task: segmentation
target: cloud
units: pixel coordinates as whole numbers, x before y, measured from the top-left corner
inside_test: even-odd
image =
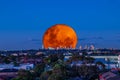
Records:
[[[42,39],[38,39],[32,38],[34,39],[28,39],[28,42],[33,44],[37,44],[42,45]]]
[[[82,41],[91,40],[104,40],[104,38],[102,37],[88,37],[84,38],[78,38],[78,41]]]
[[[78,41],[83,41],[87,40],[87,38],[78,38]]]
[[[40,39],[31,39],[30,41],[36,42],[40,42],[42,40]]]
[[[92,37],[91,39],[103,40],[105,38],[101,37]]]

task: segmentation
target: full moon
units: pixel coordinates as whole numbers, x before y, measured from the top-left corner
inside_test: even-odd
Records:
[[[55,25],[51,26],[53,27],[48,28],[46,32],[44,33],[43,38],[43,44],[45,49],[48,49],[49,47],[57,49],[55,48],[76,48],[77,41],[77,37],[76,33],[70,26],[63,24],[57,24]]]

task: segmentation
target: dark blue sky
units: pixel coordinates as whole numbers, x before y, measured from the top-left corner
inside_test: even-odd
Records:
[[[109,48],[111,47],[116,48],[120,48],[120,0],[0,0],[0,50],[5,50],[5,49],[9,50],[22,49],[36,49],[41,48],[42,40],[42,36],[44,33],[46,29],[55,24],[62,23],[62,24],[66,24],[74,28],[79,38],[78,46],[88,44],[88,45],[93,44],[97,47],[102,48]]]

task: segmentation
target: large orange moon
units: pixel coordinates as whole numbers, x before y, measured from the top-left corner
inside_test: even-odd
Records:
[[[70,26],[63,24],[57,24],[55,25],[51,26],[53,27],[48,28],[46,32],[44,33],[43,38],[43,45],[45,49],[48,49],[49,47],[57,49],[55,48],[76,48],[77,41],[77,37],[76,33]]]

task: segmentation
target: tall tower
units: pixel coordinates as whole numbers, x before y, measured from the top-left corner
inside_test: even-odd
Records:
[[[90,50],[94,50],[95,49],[94,45],[91,45],[90,48]]]
[[[80,45],[79,49],[82,50],[82,46]]]
[[[44,49],[44,45],[42,43],[42,49]]]

